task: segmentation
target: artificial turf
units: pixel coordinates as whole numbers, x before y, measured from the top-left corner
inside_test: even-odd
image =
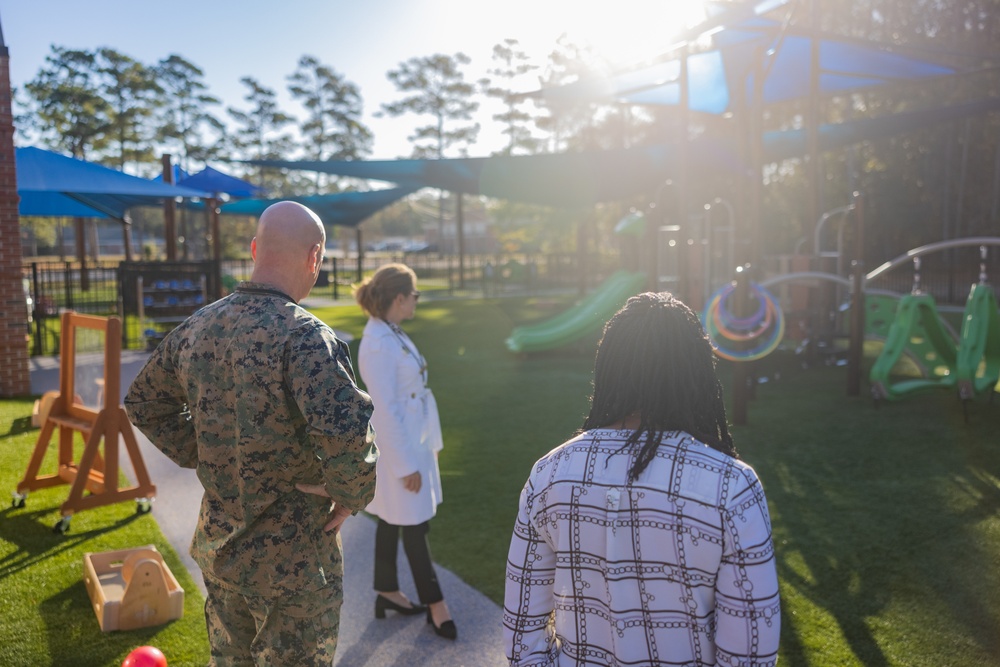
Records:
[[[934,390],[875,407],[863,381],[861,397],[846,396],[846,368],[816,362],[803,369],[802,359],[786,351],[757,363],[756,372],[769,381],[757,385],[746,425],[733,427],[737,448],[762,478],[772,515],[783,601],[781,665],[1000,665],[1000,403],[979,397],[968,406],[968,423],[954,391]],[[440,457],[445,499],[432,523],[431,544],[435,558],[498,603],[502,603],[505,560],[520,491],[534,460],[567,439],[581,426],[588,404],[596,335],[569,349],[522,358],[509,353],[502,343],[513,325],[551,315],[567,304],[544,299],[421,302],[416,319],[404,324],[427,360],[443,423],[445,448]],[[364,320],[354,307],[320,312],[328,322],[359,337]],[[729,362],[721,362],[719,370],[728,389]]]
[[[10,502],[0,509],[0,606],[3,610],[3,621],[0,625],[0,666],[9,667],[52,665],[83,667],[119,666],[132,649],[149,644],[162,649],[171,667],[207,664],[209,656],[201,593],[155,522],[152,514],[137,514],[135,502],[120,503],[83,511],[73,516],[70,532],[61,536],[51,530],[60,517],[59,505],[68,497],[69,487],[65,485],[30,493],[23,508],[14,508]],[[128,631],[102,632],[83,580],[83,555],[154,544],[185,592],[183,617],[160,626]],[[13,491],[24,474],[39,432],[30,426],[32,400],[4,400],[0,402],[0,488]],[[54,473],[55,449],[53,445],[41,473]],[[81,447],[77,436],[77,461]]]
[[[981,396],[968,407],[968,422],[953,391],[931,391],[875,407],[863,388],[862,397],[846,397],[845,368],[820,364],[803,369],[798,356],[776,352],[756,368],[769,382],[757,386],[746,425],[733,427],[737,448],[762,478],[772,516],[783,604],[781,665],[825,667],[829,665],[974,666],[1000,663],[1000,407]],[[429,536],[435,559],[498,603],[502,602],[505,561],[519,493],[534,460],[575,433],[587,409],[596,335],[569,349],[526,357],[511,355],[502,343],[514,325],[556,314],[568,302],[551,299],[421,301],[416,319],[404,325],[426,358],[443,423],[445,446],[440,458],[445,496]],[[172,665],[205,664],[207,651],[199,594],[150,517],[136,515],[130,503],[80,513],[67,537],[51,533],[66,487],[32,494],[25,509],[0,510],[0,596],[6,621],[0,625],[0,665],[117,665],[131,647],[150,642],[164,649]],[[148,543],[159,547],[188,594],[184,619],[142,632],[100,633],[81,579],[82,553]],[[0,407],[0,482],[13,490],[24,469],[38,431],[24,429],[30,401],[2,401]],[[358,338],[366,320],[356,306],[316,309],[320,318]],[[719,369],[728,390],[728,361]]]

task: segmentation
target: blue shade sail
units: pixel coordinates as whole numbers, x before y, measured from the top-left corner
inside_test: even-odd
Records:
[[[599,202],[621,200],[653,192],[668,179],[677,179],[681,169],[679,152],[672,143],[621,150],[517,156],[431,160],[367,161],[261,161],[253,163],[274,167],[305,170],[404,184],[412,191],[424,187],[558,207],[588,206]],[[950,120],[975,116],[1000,109],[1000,98],[987,98],[963,104],[836,124],[821,125],[819,129],[819,149],[831,150],[868,140],[896,135]],[[700,173],[745,173],[747,166],[743,164],[738,147],[722,138],[704,135],[691,141],[685,169]],[[763,137],[763,157],[768,163],[806,155],[807,143],[804,129],[765,133]],[[222,208],[225,213],[241,203],[237,201]]]
[[[177,164],[172,165],[173,179],[173,184],[179,184],[181,180],[187,178],[191,175]],[[150,180],[158,182],[163,182],[163,175],[160,173]]]
[[[955,70],[941,65],[888,52],[873,46],[829,39],[819,39],[819,95],[831,95],[901,82],[932,78],[953,74]],[[776,45],[772,63],[764,83],[764,103],[771,103],[800,98],[810,94],[810,74],[811,52],[814,38],[791,34],[786,36]],[[747,79],[747,95],[749,95],[754,78],[750,75]]]
[[[215,194],[225,194],[235,198],[245,198],[258,196],[261,192],[260,188],[247,181],[240,179],[210,167],[206,167],[198,173],[183,178],[178,181],[178,185]]]
[[[19,191],[19,214],[23,216],[54,217],[109,218],[107,214],[61,193],[55,192],[29,191]]]
[[[269,206],[280,201],[295,201],[313,210],[327,226],[356,226],[376,212],[418,189],[415,185],[394,188],[363,192],[348,192],[277,199],[246,199],[228,203],[222,206],[220,210],[222,214],[258,216]]]
[[[430,187],[457,193],[479,195],[558,207],[588,206],[598,202],[621,198],[646,192],[660,184],[660,175],[669,169],[675,152],[672,147],[655,146],[631,149],[574,153],[431,160],[367,161],[252,161],[263,166],[300,169],[395,183],[415,189]]]
[[[940,64],[892,53],[875,44],[827,36],[814,37],[792,29],[785,30],[779,22],[755,17],[713,33],[714,48],[685,56],[688,72],[689,107],[692,111],[721,114],[738,110],[742,101],[751,99],[754,72],[758,65],[766,72],[763,93],[763,103],[775,103],[809,95],[812,45],[819,41],[819,95],[832,95],[898,82],[919,80],[953,74],[955,70]],[[681,101],[681,59],[675,58],[603,77],[591,78],[533,93],[551,102],[614,102],[661,106],[679,105]]]
[[[186,197],[206,197],[207,192],[139,178],[93,163],[33,147],[15,148],[18,193],[21,198],[19,211],[22,216],[43,215],[47,216],[110,217],[121,219],[130,207],[159,205],[165,198]]]

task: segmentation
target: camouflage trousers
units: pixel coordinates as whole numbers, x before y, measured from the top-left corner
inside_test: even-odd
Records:
[[[205,612],[212,657],[210,665],[219,667],[297,665],[330,667],[333,663],[339,628],[339,614],[343,599],[342,582],[324,589],[299,595],[270,597],[243,595],[215,584],[205,578],[207,593]]]

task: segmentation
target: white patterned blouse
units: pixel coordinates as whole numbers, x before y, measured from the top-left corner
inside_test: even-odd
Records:
[[[653,460],[634,483],[626,483],[634,456],[620,451],[630,431],[598,429],[583,433],[538,460],[522,492],[508,558],[504,613],[505,647],[510,664],[518,667],[584,665],[645,666],[776,665],[779,639],[780,617],[778,586],[768,509],[762,488],[752,467],[706,446],[684,432],[666,432]]]

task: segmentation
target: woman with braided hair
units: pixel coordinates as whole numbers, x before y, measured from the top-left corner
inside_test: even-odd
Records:
[[[510,665],[772,665],[777,661],[780,621],[778,587],[769,517],[763,490],[753,469],[738,459],[730,434],[712,346],[695,312],[668,293],[646,293],[633,297],[607,324],[597,352],[591,408],[580,434],[538,460],[522,492],[508,559],[504,617],[505,644]]]

